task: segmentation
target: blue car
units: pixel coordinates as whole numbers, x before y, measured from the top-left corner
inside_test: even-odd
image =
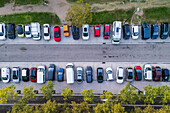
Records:
[[[143,23],[142,26],[142,39],[144,39],[145,40],[150,38],[150,28],[148,23]]]
[[[161,39],[165,39],[168,38],[168,26],[169,28],[168,23],[162,23],[161,26],[161,30],[160,37]]]
[[[152,24],[151,27],[151,38],[153,39],[157,39],[159,34],[159,28],[158,24]]]
[[[58,81],[60,82],[64,81],[64,69],[63,68],[59,68],[58,71]]]

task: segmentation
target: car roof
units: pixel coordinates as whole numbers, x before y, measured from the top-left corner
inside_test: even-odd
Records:
[[[44,29],[44,33],[48,33],[48,27],[45,27]]]
[[[0,25],[0,32],[2,32],[2,29],[3,25],[1,23]]]

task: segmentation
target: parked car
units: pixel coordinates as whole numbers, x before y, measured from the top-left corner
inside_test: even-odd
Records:
[[[4,23],[0,23],[0,40],[6,40],[6,33],[5,24]]]
[[[63,68],[59,68],[58,71],[58,80],[59,82],[64,81],[64,69]]]
[[[159,28],[158,24],[152,24],[151,27],[151,38],[153,39],[157,39],[159,34]]]
[[[2,80],[4,83],[8,83],[10,80],[10,68],[6,67],[8,68],[1,68],[1,74]]]
[[[23,68],[22,71],[22,80],[25,82],[29,81],[29,69],[27,68]]]
[[[140,66],[136,66],[134,67],[135,75],[135,80],[139,81],[142,80],[142,68]]]
[[[56,70],[55,64],[50,64],[49,68],[48,69],[48,80],[52,80],[51,81],[55,80],[55,68]]]
[[[15,24],[10,23],[8,24],[7,25],[7,38],[11,39],[15,39]]]
[[[113,79],[113,71],[111,67],[107,67],[109,68],[106,68],[107,79],[108,81],[112,81]]]
[[[133,69],[130,67],[126,68],[127,81],[132,82],[134,78],[133,75]]]
[[[93,71],[91,66],[87,66],[86,69],[86,79],[87,83],[92,83],[93,81]]]
[[[169,28],[168,23],[162,23],[161,26],[161,32],[160,37],[161,39],[165,39],[168,38],[168,34],[169,30],[168,31]]]
[[[73,25],[72,26],[72,31],[73,39],[75,40],[79,40],[80,37],[79,32],[79,28]]]
[[[168,81],[169,79],[169,70],[167,69],[162,69],[162,80],[164,81]]]
[[[138,25],[132,25],[132,39],[138,39],[139,37],[139,30]]]
[[[131,34],[130,33],[130,28],[129,24],[125,24],[124,26],[123,24],[123,38],[125,39],[129,39]]]
[[[113,24],[113,31],[112,40],[112,44],[119,44],[121,39],[121,34],[122,30],[121,32],[122,28],[121,21],[114,21]]]
[[[49,41],[50,39],[50,25],[49,24],[45,24],[43,25],[44,31],[44,40]]]
[[[162,76],[162,71],[160,67],[158,66],[154,67],[152,67],[153,79],[155,81],[160,81],[160,80]]]
[[[37,83],[45,83],[46,75],[46,70],[45,66],[38,66],[37,71]]]
[[[82,32],[83,30],[82,35],[82,39],[85,40],[89,40],[89,25],[87,24],[83,24],[83,25],[82,29],[83,28]]]
[[[66,74],[67,84],[73,84],[74,82],[74,65],[72,63],[68,63],[66,66]]]
[[[25,37],[27,38],[31,38],[31,29],[29,24],[26,24],[25,27]]]
[[[41,30],[40,29],[41,27],[39,23],[31,23],[31,34],[33,38],[33,40],[36,40],[37,41],[41,39]]]
[[[37,82],[37,68],[36,67],[32,67],[30,70],[30,81],[33,82]]]
[[[20,80],[20,71],[19,67],[13,67],[12,70],[13,82],[19,82]]]
[[[108,39],[110,36],[110,24],[104,24],[104,28],[103,35],[104,39]]]
[[[100,37],[100,25],[94,25],[94,37]]]
[[[63,27],[64,36],[67,37],[69,36],[69,28],[67,24],[64,24]]]
[[[120,84],[124,82],[124,71],[123,67],[117,67],[116,78],[116,82]]]
[[[144,39],[145,40],[150,38],[150,28],[148,23],[142,23],[142,39]]]
[[[24,25],[21,24],[17,26],[17,31],[18,37],[23,38],[24,36]]]
[[[83,81],[83,68],[81,67],[77,67],[77,83],[82,83]]]
[[[54,40],[57,42],[61,41],[61,34],[60,27],[59,26],[55,26],[54,29]]]
[[[97,67],[97,79],[98,83],[102,83],[103,81],[103,75],[104,77],[103,72],[103,68],[99,67],[98,69]]]
[[[144,79],[147,80],[152,80],[152,69],[151,65],[147,64],[145,64],[144,67]]]

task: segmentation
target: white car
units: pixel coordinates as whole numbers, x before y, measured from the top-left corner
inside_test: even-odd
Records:
[[[25,27],[25,37],[27,38],[31,38],[31,29],[29,24],[26,24]]]
[[[83,28],[82,32],[83,30],[82,35],[82,39],[85,40],[89,40],[89,25],[87,24],[83,24],[83,25],[82,29]]]
[[[124,79],[124,71],[123,67],[117,67],[116,80],[116,82],[120,84],[123,83]]]
[[[139,27],[136,25],[132,25],[132,39],[138,39],[139,37]]]
[[[43,28],[44,32],[44,40],[49,41],[50,39],[50,25],[48,24],[44,24],[43,26],[44,30]]]
[[[10,80],[10,68],[1,68],[1,74],[2,80],[4,83],[8,83]]]
[[[113,31],[112,40],[112,44],[119,44],[121,39],[121,35],[122,29],[121,21],[114,21],[113,24]]]
[[[112,81],[113,79],[113,73],[112,68],[108,67],[110,68],[106,68],[107,78],[108,81]]]
[[[152,69],[151,65],[147,64],[145,64],[144,67],[144,79],[147,80],[152,80]]]
[[[45,66],[38,66],[37,71],[37,83],[45,83],[45,79],[46,73],[45,75],[46,71]]]
[[[6,33],[5,24],[4,23],[0,23],[0,40],[6,40]]]
[[[20,80],[20,71],[19,67],[13,67],[12,70],[13,82],[19,82]]]

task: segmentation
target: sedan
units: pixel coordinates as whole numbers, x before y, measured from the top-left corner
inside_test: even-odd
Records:
[[[83,24],[82,30],[83,28],[82,32],[83,30],[82,35],[82,39],[85,40],[89,40],[89,25],[87,24]]]
[[[129,68],[126,68],[127,80],[127,81],[132,82],[133,80],[133,69],[131,67],[127,67]]]
[[[159,28],[158,24],[152,24],[151,27],[151,38],[153,39],[157,39],[159,34]]]
[[[50,25],[49,24],[45,24],[43,25],[44,31],[44,40],[49,41],[50,39]]]
[[[24,36],[24,25],[18,25],[17,28],[18,37],[23,38]]]
[[[116,82],[120,84],[123,83],[124,79],[124,71],[123,67],[117,67],[116,78]]]
[[[145,64],[144,67],[144,79],[147,80],[152,80],[152,69],[151,65],[147,64]]]
[[[4,23],[0,23],[0,40],[6,40],[6,33],[5,24]]]
[[[123,38],[125,39],[129,39],[131,34],[130,33],[130,28],[129,24],[125,24],[124,26],[123,24]]]
[[[86,79],[87,83],[92,83],[93,79],[93,71],[91,66],[87,66],[86,71]]]
[[[104,39],[108,39],[110,36],[110,25],[108,24],[104,24],[104,30],[103,35]]]
[[[108,81],[112,81],[113,79],[113,73],[112,68],[108,67],[110,68],[106,68],[107,79]]]
[[[72,32],[73,38],[74,40],[78,40],[80,38],[79,33],[79,28],[73,25],[72,26]]]
[[[94,25],[94,37],[100,37],[100,25]]]
[[[8,25],[7,23],[7,38],[11,39],[15,39],[15,24],[13,24],[9,23]]]
[[[27,38],[31,38],[31,29],[29,24],[26,24],[25,27],[25,37]]]
[[[103,75],[104,77],[103,72],[103,68],[99,67],[98,69],[97,67],[97,79],[98,83],[102,83],[103,81]]]
[[[77,67],[77,83],[82,83],[83,81],[83,68],[81,67]]]
[[[20,80],[20,71],[19,67],[13,67],[12,70],[13,82],[19,82]]]
[[[32,67],[30,70],[30,78],[31,82],[37,82],[37,68],[36,67]]]
[[[152,67],[153,79],[155,81],[160,81],[160,80],[162,76],[162,71],[160,67],[158,66],[154,67]]]
[[[139,81],[142,80],[142,68],[140,66],[136,66],[134,67],[135,75],[135,80]]]
[[[56,79],[60,82],[64,81],[64,69],[63,68],[59,68],[58,71],[58,79]]]
[[[169,28],[168,23],[162,23],[161,26],[161,32],[160,37],[161,39],[165,39],[168,38],[168,26]]]
[[[132,25],[132,39],[138,39],[139,37],[139,29],[137,25],[133,26],[135,25]]]
[[[59,26],[55,26],[54,29],[54,40],[57,42],[61,41],[61,34],[60,27]]]
[[[164,81],[168,81],[169,79],[169,70],[167,69],[162,69],[162,80]]]
[[[22,71],[22,80],[25,82],[29,81],[29,69],[27,68],[23,68]]]

